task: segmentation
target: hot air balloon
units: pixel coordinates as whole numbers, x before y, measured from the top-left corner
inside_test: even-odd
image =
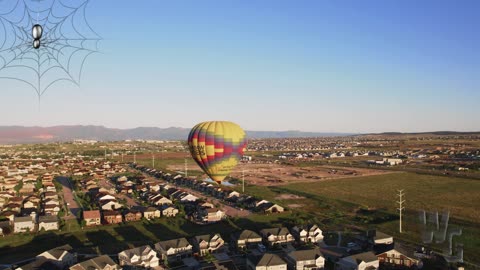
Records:
[[[210,122],[204,122],[196,125],[190,132],[188,139],[189,148],[192,156],[195,161],[210,178],[219,184],[228,176],[244,154],[247,142],[245,133],[241,127],[234,123],[225,121],[212,121]]]

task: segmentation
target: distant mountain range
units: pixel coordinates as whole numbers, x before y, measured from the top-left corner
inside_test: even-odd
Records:
[[[137,140],[186,140],[191,129],[175,127],[166,128],[150,127],[141,127],[129,129],[121,129],[109,128],[102,126],[87,126],[76,125],[72,126],[35,127],[13,126],[0,126],[0,144],[34,143],[49,142],[58,142],[71,141],[77,139],[93,140],[102,141]],[[294,131],[246,131],[249,138],[281,138],[304,137],[317,137],[340,136],[353,135],[345,133],[322,133]]]
[[[135,140],[186,140],[190,129],[177,127],[162,128],[154,127],[141,127],[129,129],[120,129],[89,125],[88,126],[76,125],[63,125],[65,126],[41,127],[7,126],[0,126],[0,144],[38,143],[49,142],[60,142],[71,141],[76,139],[106,141]],[[370,134],[336,133],[306,132],[290,130],[292,131],[246,131],[249,138],[286,138],[319,137],[343,136],[356,135],[391,136],[414,135],[480,135],[480,132],[466,132],[444,131],[412,133],[390,132]]]
[[[479,131],[468,132],[450,131],[436,131],[432,132],[414,132],[410,133],[394,132],[389,132],[370,134],[362,134],[365,135],[378,135],[393,136],[412,135],[434,135],[441,136],[460,135],[480,135]]]

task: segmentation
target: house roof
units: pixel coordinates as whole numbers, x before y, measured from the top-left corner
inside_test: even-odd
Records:
[[[145,209],[144,212],[150,212],[159,211],[157,208],[153,207],[149,207]]]
[[[33,222],[32,219],[32,217],[28,216],[24,217],[15,217],[14,220],[15,224],[17,222]]]
[[[144,245],[146,246],[142,246],[135,248],[123,251],[120,253],[123,253],[129,257],[131,257],[135,255],[140,256],[149,254],[152,250],[152,248],[148,245]]]
[[[199,243],[203,241],[210,242],[212,239],[213,238],[217,236],[219,238],[217,239],[222,239],[220,235],[218,234],[208,234],[204,235],[196,236],[193,238]]]
[[[289,230],[287,228],[283,227],[279,228],[273,228],[265,229],[261,230],[261,233],[265,235],[274,235],[276,236],[281,235],[285,235],[289,234]]]
[[[374,248],[375,254],[378,255],[385,253],[389,251],[394,250],[402,254],[407,257],[414,259],[415,258],[414,254],[414,250],[407,248],[404,246],[398,243],[391,243],[393,244],[383,245],[376,245]]]
[[[288,254],[288,256],[294,259],[297,261],[314,260],[321,256],[323,256],[322,255],[319,249],[317,248],[314,249],[304,250],[293,251]]]
[[[13,216],[17,214],[17,212],[9,210],[7,210],[2,212],[1,211],[0,216],[4,216],[6,217],[10,216],[14,215]]]
[[[92,210],[90,211],[84,211],[83,214],[84,219],[91,219],[100,218],[101,216],[100,211],[98,210]]]
[[[261,236],[255,232],[254,232],[250,230],[244,230],[238,235],[238,239],[240,240],[244,240],[254,238],[261,238]]]
[[[254,265],[259,266],[271,266],[284,265],[287,263],[282,259],[278,256],[279,255],[268,253],[266,253],[262,256],[249,256],[248,258]]]
[[[179,239],[175,239],[164,241],[158,242],[155,246],[155,248],[159,249],[160,248],[164,250],[167,250],[171,248],[184,248],[190,246],[190,243],[184,238],[177,238]]]
[[[376,231],[375,233],[374,240],[382,239],[391,238],[392,238],[392,236],[379,231]]]
[[[72,248],[70,245],[66,244],[67,245],[60,246],[47,251],[43,253],[38,255],[39,256],[40,256],[45,253],[48,253],[53,257],[57,259],[60,259],[65,252],[68,252],[72,250]]]
[[[378,260],[377,256],[372,252],[370,251],[368,252],[366,252],[357,254],[347,257],[353,259],[358,264],[359,264],[363,261],[364,262],[370,262]]]
[[[58,217],[56,216],[39,216],[39,223],[43,222],[46,223],[57,223],[58,221]]]
[[[103,215],[106,216],[121,216],[120,212],[116,211],[111,210],[113,211],[108,210],[110,211],[103,211]]]
[[[72,270],[77,270],[104,269],[107,265],[112,266],[117,265],[110,257],[106,255],[103,255],[83,262],[75,265],[70,268]],[[118,268],[114,268],[116,269],[120,269],[119,266]]]

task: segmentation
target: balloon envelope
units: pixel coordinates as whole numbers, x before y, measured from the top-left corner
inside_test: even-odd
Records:
[[[191,130],[188,139],[189,148],[193,158],[202,169],[210,178],[218,183],[224,180],[238,163],[244,153],[247,144],[246,135],[242,128],[235,123],[223,121],[212,121],[198,124]]]

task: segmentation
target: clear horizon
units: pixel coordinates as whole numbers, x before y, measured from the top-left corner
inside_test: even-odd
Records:
[[[86,62],[80,88],[64,82],[53,87],[38,101],[35,92],[21,83],[0,79],[0,126],[52,126],[78,124],[119,128],[146,127],[190,127],[199,122],[211,120],[228,120],[237,123],[246,130],[271,131],[299,130],[306,132],[359,133],[461,131],[480,131],[480,90],[480,38],[478,34],[480,2],[471,0],[458,2],[429,0],[425,1],[274,1],[250,2],[194,1],[168,2],[148,0],[139,2],[106,0],[90,2],[86,12],[89,23],[104,39],[100,44],[102,54],[92,55]]]

